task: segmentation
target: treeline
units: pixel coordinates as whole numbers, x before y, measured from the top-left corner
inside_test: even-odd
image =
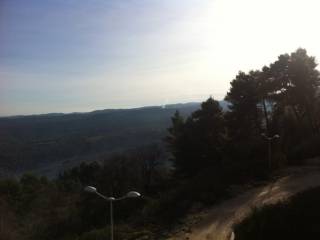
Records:
[[[135,190],[143,193],[144,197],[117,202],[114,207],[115,208],[116,236],[122,239],[135,239],[142,236],[152,240],[158,231],[158,225],[165,221],[155,216],[160,212],[156,198],[160,197],[169,183],[167,169],[163,164],[163,152],[156,144],[123,154],[114,156],[100,163],[84,163],[59,175],[56,180],[49,180],[44,177],[37,177],[27,173],[19,179],[8,179],[0,181],[0,238],[8,240],[19,239],[69,239],[78,240],[109,239],[110,232],[108,228],[110,216],[109,205],[102,199],[92,194],[85,193],[83,190],[85,185],[95,185],[99,191],[109,196],[123,196],[130,190]]]
[[[6,236],[5,239],[63,239],[78,240],[109,239],[108,218],[109,212],[106,203],[96,196],[82,192],[85,185],[94,185],[103,193],[109,196],[121,196],[130,190],[140,191],[144,197],[140,199],[132,199],[117,203],[115,207],[116,235],[122,239],[161,239],[165,234],[165,229],[170,229],[177,220],[190,209],[198,206],[215,203],[228,196],[230,186],[268,177],[273,170],[289,164],[301,164],[302,160],[320,155],[320,141],[319,132],[320,124],[319,75],[314,57],[309,57],[304,49],[299,49],[293,53],[281,55],[275,62],[258,70],[247,73],[241,72],[232,80],[230,89],[225,98],[230,104],[228,111],[223,111],[218,102],[211,98],[202,103],[200,108],[185,118],[177,111],[172,118],[172,124],[164,141],[167,147],[167,152],[155,145],[122,154],[90,164],[85,163],[61,174],[54,180],[27,175],[18,180],[9,179],[0,181],[0,205],[1,213],[0,236]]]
[[[177,108],[184,115],[188,115],[200,106],[198,103],[191,104],[184,104],[168,105],[164,108],[160,107],[148,107],[133,109],[104,110],[87,113],[55,114],[49,114],[19,117],[14,117],[0,118],[0,177],[12,174],[20,174],[26,171],[36,171],[41,174],[45,174],[51,177],[57,175],[58,172],[75,165],[82,161],[90,161],[101,158],[102,155],[109,155],[114,153],[123,151],[152,143],[159,143],[166,133],[166,129],[170,123],[170,118],[174,113]]]
[[[203,169],[212,168],[218,175],[222,171],[233,172],[230,176],[238,180],[237,177],[243,178],[257,176],[263,176],[264,172],[268,171],[268,141],[270,141],[270,155],[271,161],[270,165],[272,169],[289,164],[295,164],[306,158],[311,158],[319,155],[320,140],[319,136],[320,124],[320,94],[319,87],[320,81],[319,72],[316,68],[315,58],[308,56],[306,50],[300,49],[292,53],[280,55],[278,60],[268,66],[264,66],[261,70],[252,71],[248,73],[240,72],[231,83],[231,87],[225,98],[230,104],[230,111],[223,112],[216,100],[210,98],[202,104],[200,110],[196,111],[187,119],[183,119],[177,111],[172,120],[172,126],[169,130],[170,134],[167,139],[169,143],[177,173],[182,176],[189,177],[201,173]]]

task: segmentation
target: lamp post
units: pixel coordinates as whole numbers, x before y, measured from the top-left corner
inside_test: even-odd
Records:
[[[263,133],[263,134],[260,135],[263,137],[266,141],[267,139],[268,145],[268,165],[270,172],[271,170],[271,157],[272,153],[271,144],[273,140],[280,138],[281,137],[277,134],[276,134],[272,136],[267,136],[267,135]]]
[[[135,191],[131,191],[127,193],[127,194],[123,196],[118,198],[112,197],[108,197],[98,192],[96,188],[92,186],[86,186],[84,189],[86,192],[93,193],[97,195],[110,203],[110,221],[111,233],[110,231],[111,236],[111,240],[115,239],[114,238],[113,215],[113,202],[116,201],[122,200],[128,198],[136,198],[141,196],[141,194]]]

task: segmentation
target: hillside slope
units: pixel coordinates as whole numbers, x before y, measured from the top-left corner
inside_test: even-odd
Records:
[[[308,166],[310,167],[291,168],[280,174],[283,176],[263,186],[254,188],[238,196],[201,213],[189,216],[183,228],[176,231],[170,239],[171,240],[228,240],[233,238],[232,226],[249,215],[253,208],[268,204],[272,204],[289,198],[295,194],[310,188],[320,186],[320,166]]]
[[[170,124],[170,119],[176,110],[180,111],[182,115],[187,116],[200,107],[200,103],[189,103],[187,104],[180,104],[130,109],[118,109],[102,110],[85,113],[57,114],[49,114],[0,118],[0,175],[9,175],[22,173],[26,171],[35,171],[41,174],[48,175],[53,175],[63,169],[78,164],[82,161],[90,161],[105,157],[110,154],[150,144],[161,143]]]

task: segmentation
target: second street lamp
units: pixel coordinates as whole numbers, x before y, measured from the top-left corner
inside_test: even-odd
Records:
[[[272,136],[267,136],[267,135],[263,133],[263,134],[260,135],[263,137],[266,141],[267,139],[268,145],[268,163],[269,171],[271,171],[271,159],[272,153],[271,144],[273,140],[280,138],[281,137],[277,134],[276,134]]]
[[[111,233],[110,231],[111,236],[111,240],[114,240],[114,230],[113,224],[113,202],[116,201],[122,200],[128,198],[136,198],[141,196],[141,194],[135,191],[131,191],[127,193],[127,194],[123,196],[118,198],[112,197],[108,197],[98,192],[96,188],[92,186],[86,186],[84,189],[86,192],[93,193],[97,195],[110,203],[110,223]]]

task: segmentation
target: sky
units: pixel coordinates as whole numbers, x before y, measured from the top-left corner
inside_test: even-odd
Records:
[[[0,116],[57,112],[82,112],[110,108],[126,108],[198,101],[202,101],[211,96],[218,100],[223,99],[229,88],[229,84],[239,71],[258,69],[276,60],[278,55],[295,51],[299,47],[306,48],[309,54],[320,59],[320,34],[319,30],[320,16],[319,12],[320,4],[319,0],[27,0],[0,0]]]

